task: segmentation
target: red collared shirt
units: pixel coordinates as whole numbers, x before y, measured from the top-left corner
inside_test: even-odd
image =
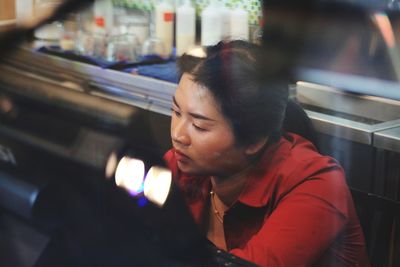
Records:
[[[229,252],[262,266],[362,266],[369,266],[363,235],[344,176],[343,170],[334,159],[319,154],[311,143],[297,135],[288,133],[277,142],[267,149],[254,171],[250,174],[243,190],[238,199],[230,209],[226,211],[224,218],[224,229],[226,242]],[[173,150],[166,152],[165,158],[185,196],[193,216],[198,225],[206,230],[208,221],[210,182],[209,177],[191,177],[179,172]]]

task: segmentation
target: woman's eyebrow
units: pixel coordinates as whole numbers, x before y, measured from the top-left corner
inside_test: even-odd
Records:
[[[198,119],[210,121],[215,121],[215,120],[199,114],[195,113],[193,113],[189,112],[190,115],[195,118]]]
[[[179,106],[176,100],[175,96],[173,96],[173,100],[174,106],[175,104],[178,108]]]
[[[205,120],[210,121],[214,121],[216,120],[207,117],[203,115],[191,112],[188,113],[193,117],[193,118]],[[176,105],[179,109],[180,107],[176,100],[175,96],[173,96],[173,101],[174,105]]]

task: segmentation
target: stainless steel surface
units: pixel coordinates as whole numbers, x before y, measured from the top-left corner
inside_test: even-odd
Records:
[[[96,66],[73,61],[33,51],[31,47],[22,47],[18,52],[6,60],[13,66],[13,67],[42,76],[75,90],[84,91],[91,94],[99,94],[99,92],[115,97],[124,101],[132,101],[135,106],[135,101],[148,103],[150,106],[155,105],[164,113],[168,113],[172,105],[172,97],[176,88],[175,84],[142,76],[106,69]]]
[[[381,131],[375,132],[374,135],[374,140],[373,145],[376,147],[395,152],[400,153],[400,127],[396,127],[396,128],[389,129]]]
[[[371,119],[377,121],[375,124],[392,120],[400,119],[400,101],[393,100],[379,97],[347,93],[347,92],[330,87],[306,82],[300,82],[297,83],[297,97],[300,102],[314,106],[319,107],[352,115],[363,118]]]
[[[313,122],[317,130],[322,133],[369,145],[372,145],[374,132],[392,128],[400,125],[400,101],[370,96],[351,94],[331,87],[300,81],[296,87],[296,97],[300,103],[304,105],[309,116]]]
[[[1,83],[5,90],[27,96],[44,101],[51,101],[60,106],[64,106],[74,104],[83,108],[94,117],[103,116],[107,113],[107,118],[99,117],[99,119],[110,120],[116,121],[120,124],[125,125],[129,123],[129,118],[134,115],[135,110],[131,107],[118,105],[111,101],[101,99],[83,93],[83,89],[77,91],[75,86],[69,86],[66,81],[64,83],[23,70],[8,66],[0,65],[0,71]]]
[[[364,124],[333,116],[308,110],[306,110],[307,115],[309,116],[313,124],[317,131],[325,134],[334,136],[364,144],[372,145],[372,136],[373,130]]]
[[[317,84],[323,84],[335,88],[339,88],[349,92],[358,94],[375,96],[390,99],[400,100],[400,84],[397,82],[389,80],[383,80],[372,77],[341,73],[317,69],[303,68],[299,68],[296,73],[299,80],[311,82]]]

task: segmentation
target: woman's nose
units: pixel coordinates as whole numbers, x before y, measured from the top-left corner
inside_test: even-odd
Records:
[[[182,145],[187,146],[190,144],[190,138],[187,132],[187,129],[186,122],[182,120],[180,120],[180,121],[173,124],[172,127],[172,137],[173,141]]]

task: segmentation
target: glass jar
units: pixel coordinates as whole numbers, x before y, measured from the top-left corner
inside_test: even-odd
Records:
[[[126,14],[120,14],[116,19],[117,27],[119,27],[121,33],[125,33],[133,35],[137,37],[139,44],[143,44],[145,40],[149,37],[149,17],[147,13],[143,11],[139,10],[126,10]]]

